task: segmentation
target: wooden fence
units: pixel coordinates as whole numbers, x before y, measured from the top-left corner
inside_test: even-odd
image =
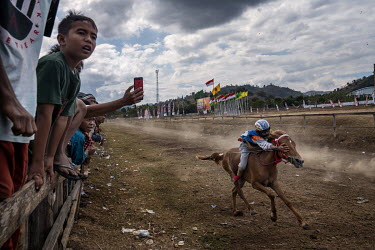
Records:
[[[45,183],[38,192],[35,191],[34,180],[25,184],[22,189],[9,198],[0,203],[0,246],[2,246],[17,228],[21,227],[21,234],[18,249],[65,249],[68,241],[69,235],[73,226],[75,216],[77,212],[81,190],[82,182],[80,181],[75,182],[69,181],[62,177],[56,174],[54,184],[49,183],[49,178],[45,178]]]
[[[375,111],[371,112],[361,112],[339,113],[334,113],[298,114],[291,114],[269,115],[258,114],[250,115],[228,116],[201,115],[193,116],[178,116],[158,118],[153,120],[167,121],[190,120],[197,120],[212,121],[212,123],[225,125],[229,124],[225,122],[229,119],[236,120],[236,123],[242,123],[238,120],[249,119],[261,119],[278,118],[279,120],[276,125],[282,127],[307,128],[318,128],[331,129],[333,132],[333,136],[336,137],[338,129],[375,129]],[[345,125],[345,126],[337,124],[337,116],[369,116],[369,119],[373,119],[373,126],[355,126]],[[332,125],[309,125],[307,122],[309,117],[332,117]],[[287,124],[283,123],[284,120],[290,118],[296,118],[299,117],[303,119],[301,124]],[[140,121],[136,120],[132,119],[132,121]]]

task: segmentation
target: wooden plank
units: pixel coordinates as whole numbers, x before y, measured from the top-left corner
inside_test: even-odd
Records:
[[[75,196],[72,198],[73,200],[72,206],[70,211],[66,226],[63,233],[62,237],[61,242],[63,249],[67,249],[66,248],[69,238],[69,236],[73,227],[74,223],[74,219],[76,214],[77,208],[79,206],[78,199],[80,192],[77,192]]]
[[[53,215],[54,220],[56,219],[63,204],[65,199],[64,200],[63,189],[63,182],[62,182],[58,184],[55,189],[55,196],[54,194],[55,199],[52,205]]]
[[[14,195],[0,203],[0,246],[2,246],[13,233],[26,219],[44,198],[48,195],[49,191],[55,187],[57,182],[61,182],[65,179],[56,174],[55,179],[55,184],[51,185],[48,178],[44,177],[46,183],[45,183],[37,193],[35,190],[35,185],[33,180],[25,184],[22,189],[15,193]]]
[[[82,191],[83,187],[83,182],[81,182],[78,194],[78,204],[80,204],[81,200]],[[77,208],[75,216],[78,216],[79,208]]]
[[[25,223],[23,223],[20,227],[20,235],[18,241],[17,249],[20,250],[24,250],[28,249],[28,221],[26,218]]]
[[[45,241],[42,250],[49,250],[54,248],[56,244],[58,237],[62,231],[63,229],[64,224],[72,203],[72,197],[75,197],[78,192],[80,191],[81,181],[77,181],[76,185],[75,185],[73,190],[64,203],[56,220]]]
[[[55,202],[55,193],[52,189],[45,199],[41,202],[39,204],[35,209],[29,216],[29,240],[28,244],[30,249],[41,249],[47,236],[53,225],[54,219],[52,207]]]

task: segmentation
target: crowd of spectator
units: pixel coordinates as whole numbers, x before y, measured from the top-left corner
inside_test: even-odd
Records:
[[[125,92],[123,97],[113,101],[99,104],[92,95],[79,93],[81,85],[80,74],[83,68],[83,60],[89,58],[95,49],[98,29],[94,21],[89,17],[71,11],[58,25],[57,45],[51,50],[49,54],[39,58],[43,35],[51,36],[59,0],[29,0],[19,1],[1,0],[0,5],[0,201],[5,200],[21,189],[27,180],[34,180],[37,192],[46,181],[45,172],[53,184],[55,172],[71,180],[77,180],[86,178],[77,166],[82,166],[95,151],[94,140],[103,145],[104,140],[101,133],[100,124],[104,121],[106,113],[116,110],[124,106],[135,104],[143,98],[143,92],[139,89],[132,91],[132,85]],[[16,249],[19,236],[18,229],[0,249]]]

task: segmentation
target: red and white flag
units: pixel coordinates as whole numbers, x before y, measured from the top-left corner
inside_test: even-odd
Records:
[[[330,100],[330,103],[333,108],[335,107],[335,106],[332,100]]]
[[[342,105],[339,99],[338,102],[338,106],[341,107],[342,107]]]
[[[212,79],[207,82],[205,84],[207,87],[213,85],[214,85],[214,79]]]
[[[226,95],[225,95],[221,101],[227,101],[236,97],[235,94],[236,93],[231,93]]]
[[[224,100],[225,96],[226,95],[222,95],[218,97],[217,98],[217,102],[220,102]]]
[[[231,93],[227,95],[225,101],[227,101],[232,99],[236,97],[236,94],[235,93]]]

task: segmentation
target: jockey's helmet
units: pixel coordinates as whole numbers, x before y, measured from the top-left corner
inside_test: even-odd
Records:
[[[261,131],[268,130],[270,129],[270,125],[269,124],[266,120],[262,119],[258,120],[255,123],[255,127],[257,131]]]

